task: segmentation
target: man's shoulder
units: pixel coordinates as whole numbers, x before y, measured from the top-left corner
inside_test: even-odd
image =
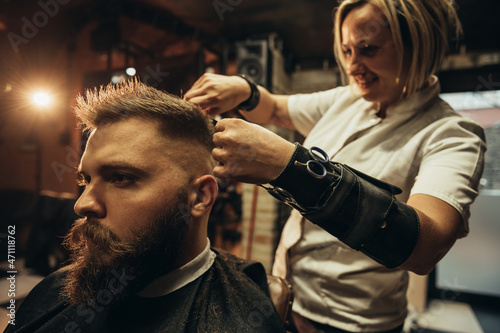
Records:
[[[48,296],[54,296],[54,295],[58,297],[60,289],[61,289],[64,283],[63,280],[67,272],[66,268],[62,268],[52,273],[43,279],[39,284],[35,286],[26,299],[33,298],[41,296],[45,297]]]
[[[216,259],[216,263],[215,267],[228,273],[229,274],[237,274],[242,277],[247,278],[251,280],[268,296],[268,291],[266,273],[265,269],[260,262],[250,261],[243,259],[225,251],[220,249],[212,249],[217,255]]]
[[[253,267],[257,269],[261,268],[265,272],[264,268],[260,262],[250,261],[243,259],[223,250],[219,249],[212,248],[211,250],[217,255],[216,260],[233,269],[237,269],[239,271],[245,272],[249,267]]]
[[[269,296],[265,269],[260,263],[248,261],[221,250],[212,249],[217,256],[210,270],[204,275],[193,304],[191,316],[193,320],[189,322],[188,332],[193,327],[202,328],[201,331],[265,332],[284,332],[284,328]]]

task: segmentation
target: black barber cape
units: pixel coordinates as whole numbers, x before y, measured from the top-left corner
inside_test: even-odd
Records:
[[[15,326],[10,324],[4,332],[35,332],[39,333],[70,332],[221,332],[285,332],[280,320],[268,295],[267,280],[263,266],[258,263],[250,263],[224,252],[214,250],[217,256],[211,268],[199,278],[185,286],[165,296],[150,298],[131,296],[112,306],[105,306],[99,303],[93,308],[80,305],[68,305],[59,295],[64,269],[53,273],[36,286],[23,302],[16,314]]]

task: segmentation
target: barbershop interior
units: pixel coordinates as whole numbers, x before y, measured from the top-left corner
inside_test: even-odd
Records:
[[[240,74],[275,95],[309,94],[347,85],[334,51],[334,9],[342,0],[182,0],[0,0],[0,275],[0,324],[2,330],[12,324],[17,310],[22,311],[22,303],[33,288],[48,276],[67,265],[71,256],[63,239],[79,216],[73,208],[84,189],[77,184],[77,170],[88,139],[73,111],[78,96],[101,87],[133,80],[183,98],[202,75],[213,74],[231,76]],[[453,246],[428,274],[408,273],[407,312],[401,332],[468,333],[494,333],[500,331],[500,155],[500,2],[493,0],[456,0],[457,15],[462,25],[462,34],[450,44],[436,75],[440,85],[439,97],[447,103],[462,117],[473,120],[483,128],[487,147],[477,195],[470,206],[469,233],[457,239]],[[207,233],[211,247],[225,251],[239,258],[261,263],[268,277],[269,291],[277,311],[287,331],[297,332],[291,323],[294,304],[304,287],[295,288],[283,278],[272,280],[275,255],[285,225],[294,208],[270,195],[263,186],[227,178],[218,181],[219,190],[208,219]],[[281,127],[271,123],[262,126],[291,143],[304,143],[305,135],[294,129]],[[235,106],[213,118],[244,118]],[[383,161],[385,154],[380,147],[381,154],[376,163],[398,163],[398,159]],[[306,308],[303,301],[298,309]]]

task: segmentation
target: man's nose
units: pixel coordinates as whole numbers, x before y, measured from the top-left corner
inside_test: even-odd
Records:
[[[86,217],[101,218],[106,215],[106,209],[103,201],[102,194],[96,186],[88,184],[83,192],[75,204],[74,210],[79,216]]]

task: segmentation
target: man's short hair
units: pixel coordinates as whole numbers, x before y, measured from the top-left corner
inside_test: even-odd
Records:
[[[84,128],[91,131],[103,125],[131,118],[135,118],[158,121],[160,131],[169,139],[194,140],[210,151],[214,148],[212,139],[214,132],[214,128],[212,120],[202,112],[199,107],[174,95],[160,91],[135,79],[116,84],[110,84],[89,90],[83,95],[77,96],[77,104],[74,109]]]

